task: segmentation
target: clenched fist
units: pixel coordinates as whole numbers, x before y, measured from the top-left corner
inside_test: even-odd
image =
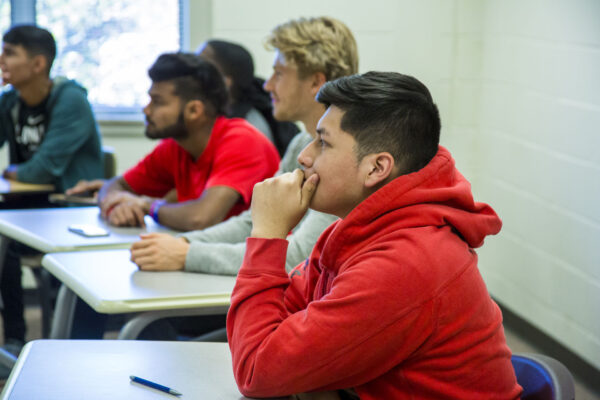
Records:
[[[254,186],[251,208],[253,227],[251,236],[263,238],[280,238],[285,239],[287,235],[298,223],[306,213],[319,181],[318,175],[314,174],[306,179],[303,170],[297,169],[293,172],[286,173],[259,183]]]

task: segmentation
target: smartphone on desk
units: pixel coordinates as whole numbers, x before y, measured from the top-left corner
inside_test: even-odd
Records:
[[[109,232],[106,230],[98,226],[92,225],[79,224],[69,225],[68,230],[72,232],[80,235],[84,237],[102,237],[109,236]]]

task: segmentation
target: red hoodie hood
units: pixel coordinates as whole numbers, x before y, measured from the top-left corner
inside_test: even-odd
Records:
[[[325,265],[332,266],[342,264],[346,255],[353,253],[352,249],[369,241],[370,237],[378,236],[390,230],[390,225],[395,230],[431,226],[450,226],[472,248],[481,247],[486,236],[496,234],[500,231],[502,224],[501,220],[489,205],[474,201],[470,184],[455,167],[455,163],[448,150],[439,145],[439,150],[432,160],[422,169],[413,173],[398,177],[374,193],[362,202],[346,217],[330,227],[325,233],[332,232],[324,246],[328,248],[328,243],[336,243],[337,248],[330,248],[323,252]]]

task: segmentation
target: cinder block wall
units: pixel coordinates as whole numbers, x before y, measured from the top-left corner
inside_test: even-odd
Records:
[[[477,193],[492,203],[504,220],[504,229],[480,253],[482,260],[481,267],[491,292],[508,307],[600,369],[600,207],[600,81],[600,2],[591,0],[545,2],[532,0],[514,1],[487,1],[482,16],[482,42],[481,99],[477,145],[480,163],[474,185]]]

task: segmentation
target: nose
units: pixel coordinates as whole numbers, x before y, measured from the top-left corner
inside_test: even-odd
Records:
[[[315,151],[317,140],[313,139],[300,153],[297,158],[298,163],[302,166],[305,170],[312,167],[313,165],[315,155]]]
[[[272,82],[274,77],[274,74],[272,74],[269,78],[269,79],[265,81],[263,85],[263,89],[268,92],[272,92],[273,86]]]
[[[148,103],[142,110],[145,116],[148,117],[149,115],[149,111],[150,103]]]

